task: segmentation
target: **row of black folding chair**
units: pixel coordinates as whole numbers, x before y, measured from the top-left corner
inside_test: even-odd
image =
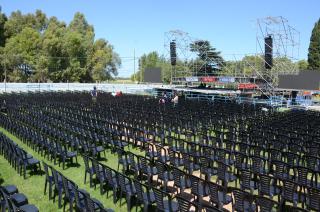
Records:
[[[8,185],[6,186],[0,186],[0,211],[4,212],[8,211],[9,212],[15,212],[22,211],[33,212],[37,212],[40,210],[34,205],[29,203],[28,199],[23,193],[19,193],[18,189],[16,186],[12,185]]]
[[[109,209],[105,209],[100,201],[94,198],[91,198],[89,193],[85,190],[81,189],[71,180],[65,177],[62,173],[58,171],[54,168],[43,162],[44,169],[46,174],[44,191],[45,195],[48,187],[49,191],[49,200],[53,199],[55,202],[55,198],[58,194],[58,205],[60,209],[62,206],[62,200],[64,200],[63,208],[65,212],[66,205],[69,204],[69,211],[73,211],[74,207],[78,211],[88,211],[93,212],[98,210],[101,211],[113,211]]]
[[[10,139],[4,135],[5,134],[0,133],[0,139],[1,153],[18,172],[19,174],[24,176],[24,178],[26,178],[27,170],[33,168],[34,172],[39,171],[41,172],[41,166],[39,161],[31,155],[27,153],[24,149],[21,148],[15,143]]]

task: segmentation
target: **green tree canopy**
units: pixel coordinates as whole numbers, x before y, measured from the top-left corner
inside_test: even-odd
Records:
[[[24,15],[20,11],[12,12],[8,19],[4,14],[0,14],[0,58],[2,58],[0,67],[3,75],[3,67],[7,67],[6,68],[10,81],[19,81],[23,82],[30,81],[44,82],[49,81],[59,82],[63,81],[78,82],[86,82],[101,81],[110,79],[118,74],[117,70],[121,64],[120,58],[114,50],[113,46],[104,39],[99,39],[95,40],[94,27],[88,23],[84,15],[78,12],[74,16],[69,25],[60,21],[55,17],[48,18],[42,11],[38,10],[34,13],[29,13]]]
[[[320,19],[316,22],[311,34],[310,43],[308,51],[308,59],[309,69],[315,70],[319,70],[320,72]]]
[[[216,48],[212,47],[209,41],[205,40],[199,40],[190,44],[190,49],[192,52],[196,52],[198,56],[198,59],[194,61],[195,65],[200,68],[199,69],[198,71],[197,69],[198,75],[208,75],[213,74],[218,71],[221,71],[223,66],[224,66],[225,62],[221,55],[220,56],[221,52],[217,51]]]
[[[308,62],[307,61],[303,59],[304,60],[299,60],[297,63],[299,71],[300,70],[307,70],[308,68]]]

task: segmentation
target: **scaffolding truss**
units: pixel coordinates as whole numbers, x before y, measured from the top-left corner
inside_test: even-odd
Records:
[[[202,48],[206,47],[204,40],[198,39],[192,37],[187,33],[183,31],[179,30],[172,30],[165,33],[165,37],[164,46],[166,51],[165,56],[166,58],[170,58],[170,42],[175,42],[176,44],[177,66],[172,66],[171,75],[171,82],[175,83],[179,82],[182,77],[200,76],[199,70],[205,70],[200,74],[204,76],[212,75],[212,73],[208,73],[205,68],[209,65],[213,66],[218,69],[222,68],[223,64],[214,60],[212,56],[210,51],[202,53],[201,55],[198,54]],[[194,51],[191,50],[191,44],[195,44],[193,43],[198,43],[193,48]],[[202,60],[196,60],[200,55]]]
[[[243,79],[257,79],[263,84],[259,86],[260,91],[265,95],[269,97],[275,95],[274,92],[278,82],[278,74],[298,74],[298,67],[297,63],[299,56],[300,38],[300,34],[294,27],[290,26],[288,20],[280,16],[277,17],[269,17],[257,19],[256,38],[256,53],[248,54],[232,54],[227,56],[232,58],[233,65],[229,66],[218,61],[214,61],[210,55],[200,55],[204,60],[195,60],[199,56],[196,51],[191,51],[190,45],[193,43],[202,41],[204,40],[192,38],[188,33],[178,30],[173,30],[165,33],[165,40],[164,44],[166,51],[166,56],[170,55],[170,42],[176,42],[177,62],[180,62],[176,66],[172,66],[171,77],[171,83],[181,83],[183,77],[187,77],[200,76],[198,71],[208,64],[213,65],[224,71],[221,73],[214,73],[214,75],[230,76]],[[274,62],[271,70],[265,69],[264,64],[266,63],[265,56],[265,37],[272,36],[273,45],[271,46],[273,59]],[[254,61],[242,61],[245,56],[255,58]],[[205,71],[200,73],[204,76],[211,75]],[[198,45],[197,48],[202,49],[203,45]]]
[[[267,36],[271,36],[273,40],[273,44],[272,48],[273,56],[275,63],[270,73],[269,74],[282,74],[282,73],[289,74],[297,74],[298,70],[297,62],[299,58],[300,38],[300,33],[293,27],[289,24],[288,20],[281,16],[276,17],[269,17],[257,19],[257,30],[256,43],[257,55],[262,58],[265,62],[264,55],[265,40],[264,40]],[[268,74],[267,70],[265,74]]]

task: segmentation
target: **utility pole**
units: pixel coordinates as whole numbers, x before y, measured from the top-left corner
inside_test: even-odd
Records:
[[[5,90],[5,94],[6,92],[6,86],[7,76],[6,63],[6,59],[7,59],[5,56],[4,61],[4,68],[5,74],[4,72],[5,75],[4,84]]]
[[[134,49],[134,53],[133,51],[134,55],[134,82],[136,82],[136,77],[135,74],[136,76],[135,67],[136,66],[135,63],[136,60],[135,55],[135,47]]]

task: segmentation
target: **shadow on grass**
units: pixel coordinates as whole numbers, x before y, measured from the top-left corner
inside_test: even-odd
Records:
[[[69,168],[75,168],[73,167],[78,168],[81,166],[79,163],[69,163],[65,165],[65,169],[64,170],[68,169]]]
[[[102,157],[96,159],[100,162],[107,162],[108,161],[107,158],[100,158]]]
[[[40,175],[41,176],[45,174],[46,173],[42,170],[30,170],[29,175],[31,176]],[[25,176],[28,177],[28,174]]]

